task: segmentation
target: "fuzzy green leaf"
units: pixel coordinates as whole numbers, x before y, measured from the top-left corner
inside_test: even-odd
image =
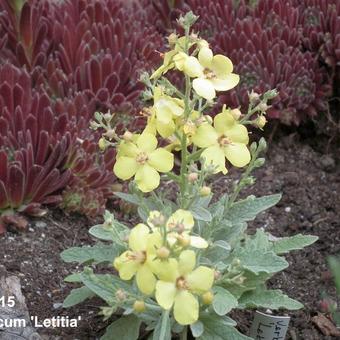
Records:
[[[169,310],[165,310],[167,311],[163,311],[162,315],[159,319],[153,334],[153,340],[171,340],[171,325],[169,315]]]
[[[222,317],[215,315],[211,315],[202,317],[200,319],[204,326],[204,333],[197,339],[204,340],[227,340],[225,339],[232,340],[252,340],[252,339],[238,332],[238,330],[234,327],[236,323],[230,321],[231,319],[226,317]]]
[[[95,294],[89,289],[85,286],[78,288],[72,290],[68,296],[65,299],[63,303],[63,307],[66,308],[73,306],[82,302],[91,297],[95,296]]]
[[[237,299],[227,290],[221,287],[217,286],[215,286],[213,290],[215,294],[214,299],[212,305],[214,310],[218,315],[222,316],[226,314],[231,310],[236,307],[237,307],[238,303]]]
[[[218,240],[208,247],[203,254],[204,257],[208,259],[213,263],[216,263],[225,259],[229,256],[231,250],[231,246],[225,241],[221,240]]]
[[[252,196],[244,200],[238,202],[232,205],[230,209],[226,212],[225,218],[232,222],[233,224],[236,223],[245,222],[249,221],[254,220],[257,215],[261,212],[277,204],[281,198],[281,194],[274,194],[276,195],[271,195],[258,198]]]
[[[137,340],[139,336],[139,332],[141,321],[134,315],[128,315],[130,316],[125,316],[115,321],[109,326],[106,328],[106,332],[101,338],[101,340]]]
[[[280,238],[274,241],[273,248],[274,251],[278,254],[283,254],[293,250],[298,250],[303,249],[303,248],[312,244],[318,240],[318,236],[306,235],[299,234],[291,237],[286,237]]]
[[[194,337],[197,338],[201,336],[203,334],[204,330],[204,326],[202,322],[198,320],[198,321],[193,324],[190,325],[191,332]]]
[[[285,269],[289,265],[287,261],[283,258],[278,256],[273,252],[265,252],[258,250],[242,249],[242,251],[238,252],[237,256],[240,261],[243,268],[248,270],[256,274],[263,273],[275,273]]]
[[[206,222],[210,222],[212,220],[212,216],[210,212],[206,209],[201,206],[197,206],[193,208],[192,207],[191,211],[195,219],[201,220]]]
[[[68,263],[73,262],[77,262],[81,264],[88,262],[93,262],[97,264],[103,262],[112,262],[119,254],[121,250],[116,244],[112,245],[106,245],[98,243],[97,245],[91,246],[75,247],[64,250],[61,254],[61,258]]]
[[[91,269],[87,268],[81,275],[81,278],[84,285],[101,298],[109,304],[113,304],[115,301],[115,294],[118,289],[122,289],[128,292],[131,291],[131,286],[122,280],[118,277],[114,275],[106,274],[94,274]]]
[[[65,283],[66,282],[73,283],[78,282],[82,282],[81,279],[80,273],[75,273],[71,274],[64,278]]]
[[[138,197],[138,196],[121,192],[114,192],[114,195],[125,201],[133,204],[138,205],[140,201]]]
[[[90,234],[95,237],[102,240],[110,241],[114,241],[116,235],[112,229],[107,229],[102,227],[104,226],[101,225],[96,225],[92,227],[91,227],[89,231]]]
[[[259,290],[248,292],[243,294],[239,301],[240,308],[257,308],[261,307],[275,310],[280,309],[297,310],[303,308],[303,305],[299,302],[295,300],[288,297],[287,295],[283,294],[281,290],[269,290],[257,289]]]

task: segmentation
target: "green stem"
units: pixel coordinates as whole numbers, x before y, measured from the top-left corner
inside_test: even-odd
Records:
[[[180,335],[180,340],[187,340],[187,329],[188,329],[186,325]]]

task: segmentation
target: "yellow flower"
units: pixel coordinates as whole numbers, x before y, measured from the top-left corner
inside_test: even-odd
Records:
[[[173,213],[166,222],[165,224],[167,231],[167,241],[171,247],[177,243],[181,246],[191,246],[197,248],[207,248],[208,246],[207,241],[200,237],[191,235],[190,234],[194,226],[194,219],[192,214],[190,211],[179,209]],[[155,230],[157,229],[154,224],[157,220],[160,213],[157,211],[151,211],[148,218],[147,222],[150,227]]]
[[[170,136],[176,131],[176,126],[174,120],[179,117],[183,115],[184,111],[184,105],[183,101],[177,98],[173,98],[163,93],[160,87],[156,87],[154,91],[154,105],[151,110],[152,114],[148,121],[147,128],[151,133],[150,128],[154,134],[156,130],[164,139]]]
[[[226,91],[235,87],[239,82],[239,75],[232,73],[233,69],[233,65],[230,59],[222,55],[214,55],[210,48],[205,46],[201,48],[198,55],[198,59],[194,57],[187,57],[183,63],[183,71],[191,77],[195,78],[193,81],[193,87],[198,95],[208,100],[213,100],[216,96],[216,91]]]
[[[158,172],[168,172],[174,167],[174,156],[168,151],[163,148],[157,148],[157,140],[155,136],[147,132],[144,132],[137,137],[135,142],[124,142],[118,146],[118,156],[114,168],[114,172],[117,177],[123,180],[127,180],[134,176],[134,178],[139,189],[144,192],[150,192],[159,186],[160,180],[160,176]]]
[[[199,315],[199,304],[197,295],[201,295],[210,290],[213,284],[214,278],[214,271],[208,267],[200,266],[198,268],[194,269],[196,265],[196,256],[194,251],[187,250],[182,252],[172,269],[172,277],[166,281],[161,276],[160,279],[156,284],[156,289],[155,296],[159,305],[166,310],[174,308],[174,317],[177,322],[182,325],[187,325],[195,323],[198,319]],[[168,279],[170,276],[168,272]]]
[[[149,233],[149,228],[143,224],[139,224],[131,230],[129,237],[129,250],[126,251],[114,260],[114,266],[117,270],[121,279],[124,280],[129,280],[136,275],[136,280],[138,288],[145,294],[151,295],[154,290],[156,282],[156,278],[151,268],[151,264],[156,255],[155,254],[156,249],[162,245],[162,239],[160,233]]]
[[[215,116],[214,121],[214,127],[209,124],[203,124],[198,128],[196,134],[191,138],[194,144],[201,148],[205,148],[201,157],[205,159],[205,165],[209,165],[211,164],[216,167],[215,173],[222,171],[225,175],[227,172],[225,165],[225,157],[229,160],[231,164],[237,167],[242,167],[248,164],[250,160],[250,153],[246,145],[247,145],[249,141],[248,132],[245,126],[239,123],[230,112],[230,111],[223,108],[223,112]]]

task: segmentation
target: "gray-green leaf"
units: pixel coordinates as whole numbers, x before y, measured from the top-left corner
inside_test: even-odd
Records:
[[[238,202],[232,205],[225,215],[225,218],[231,221],[233,224],[243,222],[254,220],[257,215],[261,212],[277,204],[281,198],[281,194],[274,194],[276,195],[271,195],[258,198],[250,197],[244,200]]]
[[[281,290],[265,290],[259,289],[259,290],[247,292],[241,296],[239,300],[239,304],[240,308],[256,308],[260,307],[265,308],[276,310],[276,309],[280,309],[297,310],[303,308],[303,305],[299,302],[295,300],[288,297],[287,295],[283,294]]]
[[[114,192],[114,195],[118,197],[127,202],[137,205],[139,204],[139,200],[138,196],[121,192]]]
[[[153,334],[153,340],[171,340],[171,325],[169,315],[169,310],[165,310],[167,311],[163,311],[162,315],[159,319]]]
[[[67,249],[61,253],[61,258],[66,262],[77,262],[81,264],[88,262],[93,262],[97,264],[103,262],[112,262],[119,254],[121,250],[116,244],[106,245],[98,243],[97,245],[91,246],[75,247]]]
[[[231,310],[236,307],[237,307],[238,303],[237,299],[227,290],[221,287],[217,286],[213,288],[213,290],[215,294],[214,299],[212,305],[214,310],[218,315],[222,316],[226,314]]]
[[[237,254],[243,268],[248,270],[256,274],[258,274],[262,272],[267,273],[275,273],[285,269],[289,265],[287,261],[283,258],[278,256],[272,251],[268,252],[264,252],[260,250],[253,250],[245,249]]]
[[[141,321],[134,315],[128,315],[130,316],[125,316],[119,319],[106,328],[106,332],[101,338],[101,340],[137,340],[139,336],[139,332]]]
[[[215,315],[205,316],[200,318],[200,319],[204,326],[204,333],[198,338],[201,340],[254,340],[240,333],[239,333],[237,329],[233,327],[235,325],[230,323],[230,319],[226,317],[222,317]]]
[[[206,222],[210,222],[212,220],[212,216],[210,212],[206,209],[200,206],[197,206],[192,209],[191,210],[192,213],[195,219],[201,220]]]
[[[95,294],[89,289],[85,286],[78,288],[72,290],[68,296],[65,299],[63,303],[63,307],[66,308],[73,306],[82,302],[91,297],[95,296]]]
[[[274,248],[273,250],[278,254],[288,253],[290,251],[303,249],[303,248],[312,244],[318,240],[318,236],[306,235],[299,234],[291,237],[285,237],[275,240],[274,244]]]

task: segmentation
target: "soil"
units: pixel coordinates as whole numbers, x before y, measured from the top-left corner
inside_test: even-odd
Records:
[[[279,138],[270,145],[265,166],[256,172],[257,183],[247,194],[264,195],[281,192],[284,196],[277,206],[262,214],[250,225],[251,229],[262,227],[277,236],[286,236],[302,233],[317,235],[320,239],[317,243],[302,251],[293,252],[287,258],[291,266],[282,273],[277,275],[270,281],[269,285],[282,290],[290,296],[304,302],[305,310],[289,313],[292,317],[288,339],[301,340],[336,339],[323,335],[310,320],[320,309],[320,298],[325,291],[336,302],[336,293],[326,262],[326,256],[340,254],[340,217],[338,212],[340,205],[340,156],[337,151],[325,153],[326,143],[315,143],[315,140],[302,140],[301,135],[293,134],[288,135],[280,134]],[[59,257],[60,252],[72,246],[88,245],[94,242],[87,232],[88,228],[96,222],[77,215],[67,215],[56,208],[43,218],[29,220],[29,231],[22,233],[9,232],[0,239],[0,255],[8,272],[19,276],[30,314],[41,319],[57,316],[67,316],[71,318],[82,317],[78,328],[60,328],[38,330],[44,339],[78,339],[82,340],[99,338],[108,323],[102,321],[102,317],[97,314],[99,306],[104,305],[102,301],[93,299],[67,310],[61,308],[61,303],[74,286],[63,282],[63,278],[77,269],[76,265],[64,264]],[[252,312],[242,312],[238,311],[231,314],[239,324],[239,329],[246,334],[253,317]],[[237,176],[237,172],[232,172],[225,178],[219,178],[213,185],[215,192],[223,192]],[[118,204],[114,202],[112,207],[117,215],[128,220],[118,209]]]

